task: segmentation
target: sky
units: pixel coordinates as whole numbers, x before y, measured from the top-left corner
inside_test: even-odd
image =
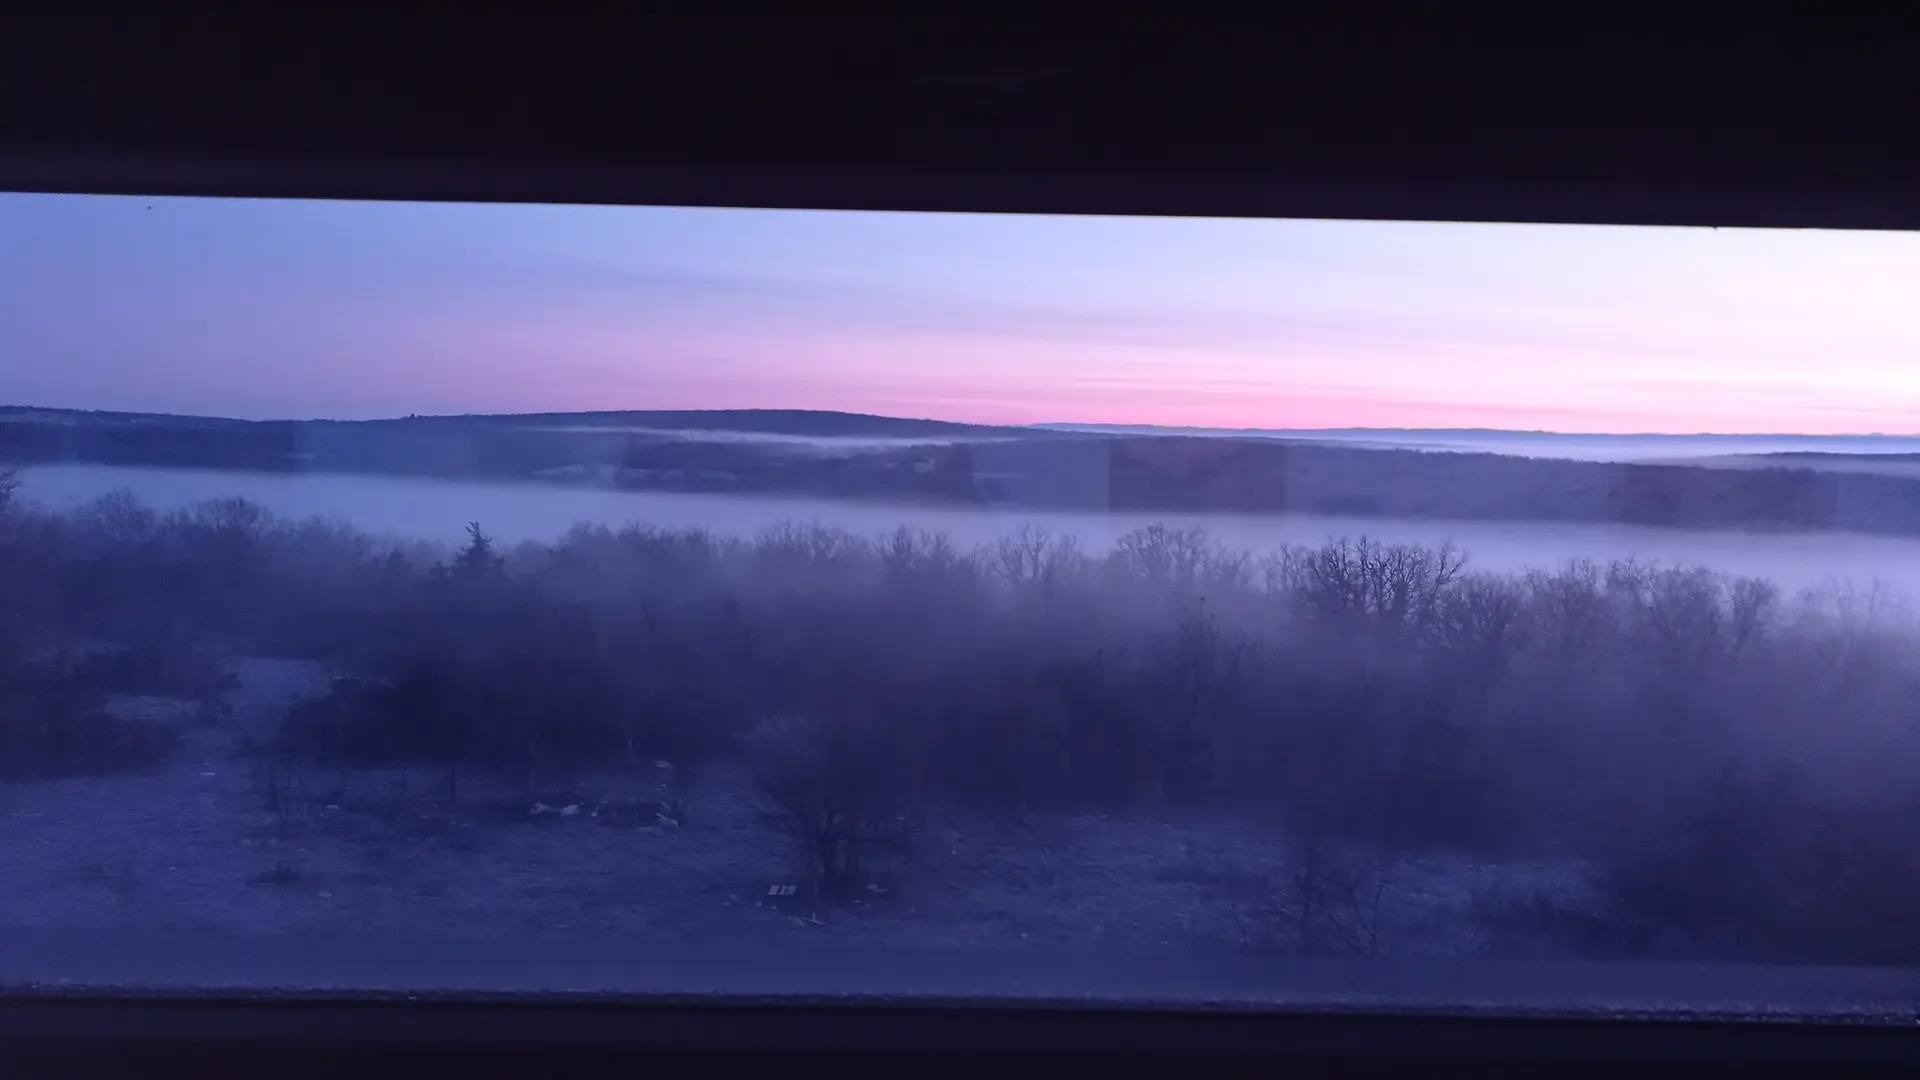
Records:
[[[827,409],[991,423],[1055,422],[1251,428],[1480,428],[1605,433],[1920,434],[1920,234],[1444,223],[1083,217],[58,196],[0,193],[0,404],[271,418],[367,418],[422,413],[731,408]]]

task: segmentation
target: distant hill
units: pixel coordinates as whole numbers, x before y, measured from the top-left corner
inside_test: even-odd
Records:
[[[1315,429],[1207,429],[1203,428],[1072,424],[1041,424],[1035,429],[1076,433],[1248,438],[1389,448],[1450,450],[1603,461],[1700,461],[1728,455],[1839,455],[1865,457],[1920,453],[1920,435],[1683,434],[1659,433],[1622,434],[1476,429],[1337,428]]]
[[[1114,511],[1205,511],[1470,520],[1611,522],[1696,528],[1831,529],[1920,537],[1920,475],[1815,466],[1801,459],[1748,457],[1744,466],[1590,460],[1493,452],[1213,435],[1064,433],[805,411],[630,412],[409,418],[377,421],[256,421],[33,409],[0,409],[0,461],[87,463],[284,472],[337,472],[524,481],[658,491],[792,495]]]
[[[527,427],[556,426],[650,429],[668,431],[721,431],[826,438],[861,437],[911,438],[972,435],[1023,430],[924,419],[902,418],[832,411],[751,409],[743,410],[609,411],[558,413],[485,414],[412,417],[387,423],[461,423]]]
[[[159,422],[174,426],[321,425],[435,426],[468,425],[536,427],[554,425],[671,430],[709,430],[819,437],[898,437],[949,436],[1002,432],[1026,432],[1030,429],[819,410],[732,409],[728,410],[639,410],[490,414],[426,414],[368,420],[334,420],[328,419],[256,421],[189,415],[0,406],[0,422],[55,424],[148,424]]]
[[[1784,451],[1764,455],[1770,460],[1782,465],[1813,463],[1833,465],[1866,462],[1881,464],[1901,463],[1908,464],[1920,464],[1920,452],[1887,453],[1881,454],[1842,453],[1821,451]]]

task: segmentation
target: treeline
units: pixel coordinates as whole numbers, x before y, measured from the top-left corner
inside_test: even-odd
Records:
[[[1522,574],[1478,574],[1464,552],[1356,538],[1259,554],[1224,548],[1196,529],[1145,527],[1102,552],[1029,528],[977,549],[908,528],[874,538],[796,522],[744,539],[702,531],[581,526],[552,542],[498,550],[478,523],[458,551],[380,541],[335,522],[278,520],[237,499],[160,514],[119,493],[67,514],[9,513],[0,544],[10,702],[22,673],[89,642],[174,661],[121,667],[210,696],[208,655],[312,656],[341,675],[338,692],[287,717],[282,750],[342,768],[404,761],[445,770],[447,799],[474,773],[513,778],[533,792],[586,772],[652,760],[748,762],[826,891],[853,886],[873,853],[909,850],[916,816],[934,801],[996,812],[1222,810],[1262,819],[1293,846],[1299,871],[1276,915],[1301,949],[1355,940],[1330,896],[1354,893],[1359,866],[1430,852],[1585,858],[1601,870],[1607,948],[1830,962],[1920,962],[1920,940],[1903,918],[1920,897],[1920,645],[1896,596],[1853,586],[1788,597],[1767,582],[1648,562],[1582,563]]]

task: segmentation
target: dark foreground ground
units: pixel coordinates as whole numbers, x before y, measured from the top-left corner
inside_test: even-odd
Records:
[[[1271,951],[1282,923],[1262,906],[1261,881],[1285,872],[1287,851],[1270,823],[1222,815],[1139,817],[1099,814],[1038,814],[1022,818],[931,812],[916,850],[850,903],[825,907],[769,894],[801,879],[797,850],[746,773],[714,767],[698,776],[678,822],[615,825],[565,810],[565,803],[639,802],[664,795],[657,779],[623,772],[581,779],[552,802],[563,812],[531,812],[523,785],[469,775],[451,804],[444,772],[426,770],[301,771],[272,810],[261,765],[240,748],[265,739],[285,704],[328,685],[318,667],[297,661],[241,660],[230,715],[212,724],[184,723],[180,751],[155,772],[1,786],[0,928],[55,931],[138,926],[210,927],[246,935],[325,935],[348,929],[406,939],[425,932],[498,942],[548,934],[726,943],[770,936],[933,948],[1052,945],[1091,950]],[[1592,899],[1583,866],[1542,860],[1498,864],[1432,857],[1389,866],[1369,953],[1463,957],[1522,948],[1536,956],[1571,943],[1492,937],[1476,917],[1491,900],[1549,898],[1576,909]],[[163,699],[115,699],[114,709],[163,716],[176,704]]]
[[[327,685],[318,669],[295,661],[243,660],[229,717],[186,728],[180,753],[157,772],[0,787],[0,988],[16,991],[360,991],[973,1000],[1627,1014],[1682,1012],[1751,1016],[1920,1017],[1920,973],[1582,961],[1564,941],[1492,936],[1476,914],[1489,896],[1552,896],[1571,909],[1592,898],[1579,864],[1421,860],[1389,868],[1374,957],[1328,960],[1280,956],[1243,883],[1286,867],[1278,839],[1257,821],[1058,815],[1016,821],[952,817],[933,823],[922,849],[861,901],[826,909],[767,895],[796,876],[793,847],[770,822],[749,778],[718,771],[701,779],[681,824],[615,827],[582,814],[528,813],[524,793],[470,779],[451,808],[435,773],[305,774],[283,815],[265,805],[258,767],[237,750],[266,732],[284,704]],[[621,775],[584,783],[587,798],[645,797],[645,781]],[[117,708],[165,713],[164,699],[126,699]]]

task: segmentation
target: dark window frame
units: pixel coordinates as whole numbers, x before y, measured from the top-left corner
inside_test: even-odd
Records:
[[[637,129],[614,102],[585,103],[567,69],[593,37],[626,40],[659,27],[599,26],[492,8],[482,15],[417,10],[390,36],[369,16],[199,13],[114,18],[12,16],[0,58],[0,190],[157,194],[1081,213],[1920,229],[1920,145],[1912,141],[1920,75],[1907,42],[1887,27],[1826,21],[1709,28],[1479,24],[1382,29],[1354,18],[1287,24],[1263,39],[1249,26],[1119,23],[1111,34],[969,22],[953,46],[954,26],[765,24],[734,43],[767,58],[858,37],[878,68],[781,60],[792,100],[718,89],[730,71],[753,83],[744,58],[725,59],[729,26],[704,23],[690,61],[632,81],[633,101],[672,86],[707,59],[715,81],[683,89],[721,123],[698,137],[648,111]],[[833,1064],[878,1071],[944,1062],[973,1071],[1106,1065],[1271,1069],[1275,1061],[1342,1069],[1460,1065],[1853,1069],[1920,1064],[1920,1027],[1781,1024],[1681,1017],[1664,1020],[1255,1014],[902,1005],[688,1003],[407,997],[72,995],[31,987],[0,1000],[0,1058],[10,1070],[189,1066],[280,1073],[415,1072],[438,1065],[557,1073],[566,1061]],[[1161,35],[1179,45],[1087,91],[999,91],[1026,76],[992,71],[983,54],[1029,65],[1057,44],[1128,55]],[[858,102],[903,70],[935,73],[924,96],[852,108],[845,123],[814,122],[800,106]],[[1305,71],[1279,81],[1245,66],[1264,42]],[[292,40],[309,41],[305,61],[272,78]],[[1242,43],[1207,75],[1206,47]],[[1337,63],[1361,65],[1362,75],[1317,84]],[[504,74],[476,60],[506,56],[523,62]]]

